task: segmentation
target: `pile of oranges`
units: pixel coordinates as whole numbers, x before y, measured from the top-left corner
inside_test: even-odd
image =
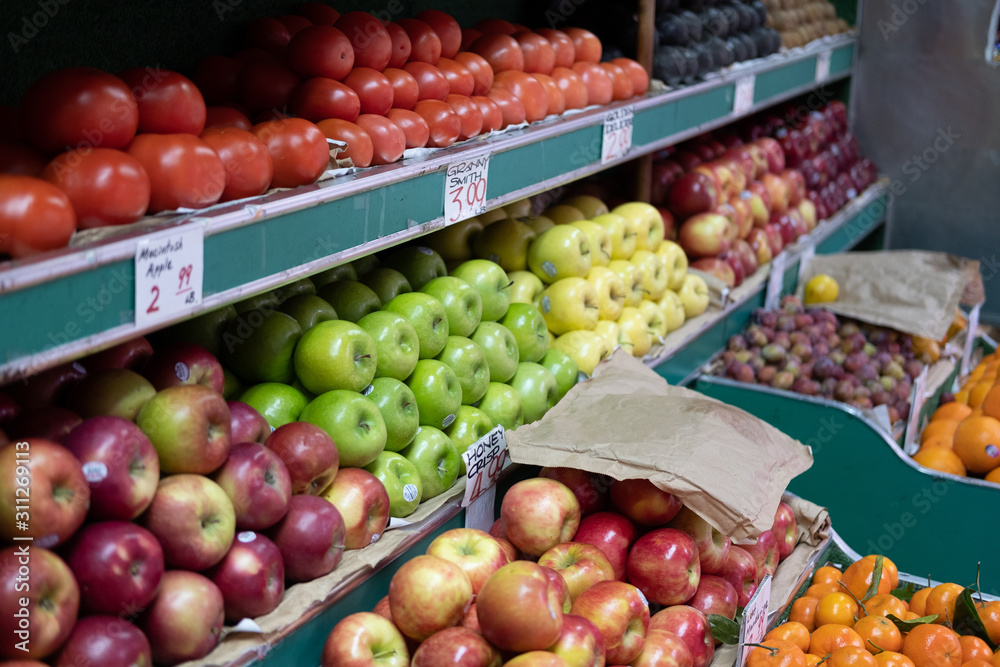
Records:
[[[984,640],[974,636],[961,636],[950,628],[950,622],[955,616],[956,601],[965,588],[951,582],[918,590],[907,603],[891,594],[898,584],[898,570],[888,558],[883,558],[882,572],[876,593],[867,599],[866,594],[874,579],[876,556],[869,555],[847,567],[843,572],[831,565],[818,568],[804,596],[794,601],[787,621],[771,630],[749,656],[748,667],[812,667],[821,663],[827,667],[1000,667],[1000,651],[995,655]],[[992,642],[1000,642],[1000,602],[977,603],[977,609]],[[900,620],[914,620],[924,616],[937,615],[936,620],[903,633],[887,616],[891,614]]]

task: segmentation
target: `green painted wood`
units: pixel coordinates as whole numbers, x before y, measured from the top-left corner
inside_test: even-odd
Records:
[[[702,94],[684,98],[676,101],[676,131],[680,132],[722,118],[731,114],[733,110],[735,91],[735,84],[729,84],[707,90]]]
[[[831,52],[830,69],[830,74],[833,75],[850,71],[853,65],[854,59],[854,47],[851,45],[835,49]]]
[[[677,103],[670,103],[661,105],[638,114],[634,117],[633,126],[633,142],[638,145],[648,144],[680,131],[678,124]]]
[[[816,57],[812,57],[800,61],[789,63],[782,67],[756,75],[754,86],[754,105],[760,104],[790,89],[809,85],[815,81],[816,75]]]

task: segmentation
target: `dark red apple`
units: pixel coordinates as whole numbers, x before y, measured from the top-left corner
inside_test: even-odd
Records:
[[[0,643],[0,658],[11,660],[41,659],[53,653],[69,636],[76,621],[79,607],[79,589],[70,568],[53,552],[38,546],[26,543],[0,551],[0,632],[7,639]],[[30,580],[25,583],[22,568],[29,569]]]
[[[213,389],[221,394],[224,388],[224,373],[221,364],[215,356],[205,348],[195,343],[180,342],[156,351],[147,363],[143,373],[158,391],[168,387],[186,384],[200,384]]]
[[[58,405],[62,404],[71,389],[87,375],[87,369],[78,362],[68,362],[43,371],[30,377],[26,381],[10,386],[16,391],[18,403],[26,410]]]
[[[195,660],[205,656],[217,645],[221,637],[224,620],[224,601],[221,592],[213,582],[201,574],[183,570],[173,570],[165,573],[161,582],[161,589],[151,605],[140,618],[138,624],[150,642],[154,663],[171,665],[188,660]]]
[[[281,551],[287,578],[294,582],[310,581],[329,573],[340,563],[345,547],[345,525],[337,508],[325,499],[309,495],[295,495],[291,500],[288,512],[282,520],[268,532],[270,536]]]
[[[141,373],[145,365],[153,354],[153,348],[145,337],[140,336],[129,340],[110,348],[96,353],[84,358],[81,362],[89,373],[109,368],[125,368]]]
[[[56,442],[60,442],[75,428],[84,421],[78,414],[66,408],[55,406],[51,406],[24,410],[11,420],[5,431],[11,440],[24,440],[30,438],[38,438]]]
[[[271,434],[272,430],[267,421],[257,410],[245,403],[231,400],[227,402],[230,410],[231,420],[231,442],[236,443],[247,442],[264,443]]]
[[[720,195],[712,178],[703,173],[695,172],[690,172],[679,176],[671,187],[668,197],[668,207],[677,218],[684,220],[694,215],[712,210],[717,206],[720,200]]]
[[[614,569],[617,581],[626,581],[626,563],[629,549],[638,535],[638,530],[631,520],[616,512],[600,512],[586,517],[582,520],[573,541],[589,544],[596,546],[602,550]]]
[[[252,531],[244,531],[239,534],[223,560],[209,571],[208,575],[224,596],[226,622],[235,623],[244,618],[255,618],[273,611],[280,603],[284,594],[285,573],[282,555],[275,543],[265,536]]]
[[[598,512],[603,511],[607,505],[611,480],[605,476],[573,468],[545,467],[539,473],[538,477],[547,477],[562,482],[574,493],[580,506],[581,517]]]
[[[236,526],[238,530],[263,530],[276,524],[287,513],[292,494],[291,478],[286,466],[276,453],[263,445],[253,442],[242,442],[233,446],[226,461],[214,477],[215,481],[226,492],[233,504],[236,516]]]
[[[67,640],[52,663],[54,667],[77,667],[83,665],[90,665],[104,667],[134,667],[138,665],[152,665],[152,660],[150,643],[141,630],[119,616],[87,616],[78,620]]]
[[[291,480],[293,494],[301,494],[318,495],[332,482],[339,468],[339,453],[336,445],[324,429],[307,422],[291,422],[278,428],[267,438],[265,445],[279,456],[288,469]]]

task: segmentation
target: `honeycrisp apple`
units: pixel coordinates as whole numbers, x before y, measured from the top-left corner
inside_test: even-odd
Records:
[[[538,650],[520,654],[508,661],[504,663],[503,667],[568,667],[568,663],[562,658],[547,650]]]
[[[495,538],[482,531],[469,528],[457,528],[446,531],[434,539],[428,547],[426,553],[452,562],[457,565],[466,573],[472,586],[473,596],[477,595],[490,576],[508,562],[507,556]]]
[[[669,631],[676,635],[687,647],[693,659],[693,667],[704,667],[712,662],[714,654],[714,643],[710,625],[706,616],[692,607],[684,605],[674,605],[666,608],[658,612],[650,619],[649,628]]]
[[[519,360],[519,352],[517,342],[510,330],[497,322],[489,321],[483,321],[471,335],[471,340],[480,346],[486,357],[491,382],[509,382],[516,371]]]
[[[620,274],[605,266],[594,266],[585,278],[594,286],[597,296],[599,318],[605,320],[616,320],[620,315],[626,299],[628,295],[625,284]]]
[[[567,542],[555,546],[544,553],[538,560],[538,564],[554,570],[560,574],[566,583],[570,600],[574,602],[581,593],[600,581],[615,581],[614,570],[604,553],[596,546],[584,543]]]
[[[571,667],[594,667],[605,664],[605,649],[604,640],[598,628],[589,620],[583,617],[564,613],[562,629],[558,641],[547,649],[561,658]]]
[[[575,330],[593,330],[599,317],[599,304],[597,292],[593,284],[581,277],[567,277],[551,284],[541,293],[538,302],[538,307],[542,314],[549,330],[556,336]]]
[[[772,526],[771,531],[776,540],[779,560],[782,560],[791,554],[794,549],[798,537],[797,530],[797,524],[794,513],[790,506],[786,503],[780,502],[776,511],[774,522]]]
[[[384,485],[390,501],[390,516],[402,518],[408,516],[414,512],[422,498],[422,478],[415,465],[400,454],[392,452],[383,452],[374,461],[367,465],[365,469],[376,477]]]
[[[615,573],[615,579],[619,581],[625,581],[628,552],[638,533],[636,527],[629,519],[616,512],[598,512],[582,519],[578,530],[573,539],[577,542],[589,544],[598,547],[605,554]]]
[[[356,665],[360,667],[410,667],[410,658],[403,635],[390,620],[371,612],[359,612],[350,615],[338,622],[327,638],[323,648],[322,663],[323,667],[332,667],[338,665]]]
[[[545,287],[544,283],[533,273],[529,271],[516,271],[508,274],[511,282],[511,286],[509,290],[510,303],[520,303],[533,304]]]
[[[591,220],[607,229],[611,239],[612,250],[611,259],[627,260],[636,250],[637,239],[634,219],[630,219],[614,213],[607,213],[595,217]]]
[[[463,466],[460,453],[455,445],[447,435],[439,430],[429,426],[421,426],[410,444],[399,453],[416,468],[421,480],[421,500],[425,500],[439,495],[450,488],[460,474]]]
[[[558,225],[538,236],[528,249],[527,265],[544,282],[550,284],[565,278],[586,276],[592,266],[590,241],[586,234],[580,229],[571,225]]]
[[[340,470],[332,483],[322,492],[321,497],[333,504],[340,513],[345,525],[345,549],[360,549],[378,540],[389,522],[390,501],[387,491],[381,481],[369,472],[360,468],[345,468]]]
[[[611,482],[610,499],[615,508],[637,524],[656,527],[664,525],[675,517],[683,506],[676,496],[660,489],[647,479],[629,479]]]
[[[413,325],[402,316],[388,311],[375,311],[358,320],[358,326],[369,334],[375,345],[375,356],[376,362],[375,377],[388,377],[403,381],[411,373],[419,358],[419,341]]]
[[[605,643],[607,664],[628,664],[641,653],[650,619],[649,607],[640,590],[633,585],[617,581],[604,581],[596,584],[581,594],[574,602],[571,613],[588,619],[600,630]]]
[[[650,628],[647,632],[642,653],[631,663],[631,667],[682,667],[693,664],[693,659],[687,646],[673,633],[662,629]]]
[[[565,485],[558,481],[546,478],[532,478],[515,483],[504,496],[501,506],[501,514],[506,538],[528,556],[539,556],[558,544],[571,541],[580,523],[580,506],[573,492]]]
[[[549,370],[540,364],[529,362],[520,362],[518,368],[510,382],[510,386],[516,390],[521,397],[525,423],[531,423],[543,417],[546,412],[554,406],[558,399],[558,389],[555,378]]]
[[[672,605],[685,602],[696,593],[701,574],[698,552],[693,539],[685,532],[670,528],[662,528],[651,531],[639,538],[631,547],[627,563],[628,580],[642,590],[648,600],[664,605]]]
[[[778,546],[773,534],[771,531],[765,531],[758,536],[756,543],[747,545],[743,545],[742,548],[753,557],[757,568],[757,582],[761,581],[765,574],[774,574],[779,560],[778,553]]]
[[[561,595],[554,587],[544,568],[530,561],[514,561],[500,568],[487,580],[476,597],[477,616],[482,633],[489,642],[501,650],[520,653],[546,648],[553,645],[559,638],[562,629],[563,611]]]
[[[611,239],[611,235],[608,229],[599,223],[595,222],[590,219],[585,220],[575,221],[569,224],[576,227],[585,233],[590,241],[591,255],[591,266],[606,266],[610,260],[613,248]]]
[[[449,325],[449,334],[468,337],[478,326],[482,316],[482,300],[478,292],[470,285],[464,281],[454,276],[443,276],[432,280],[422,287],[420,291],[437,299],[444,307]]]
[[[550,347],[564,352],[570,356],[577,364],[581,372],[589,376],[593,374],[594,369],[599,362],[610,356],[612,349],[610,342],[599,334],[592,331],[572,331],[558,337],[550,343]]]
[[[694,539],[698,551],[702,574],[715,574],[720,572],[731,548],[731,540],[698,515],[684,506],[669,524],[669,527],[684,531]]]
[[[522,221],[512,218],[508,218],[489,225],[473,239],[473,253],[477,258],[487,259],[500,265],[507,272],[523,270],[527,267],[527,260],[530,246],[535,242],[537,235],[534,229]]]
[[[695,594],[687,603],[707,616],[711,614],[718,614],[734,620],[738,605],[738,595],[732,584],[724,578],[714,575],[702,575],[698,588]]]
[[[567,486],[573,493],[581,507],[581,518],[597,512],[603,511],[607,504],[610,479],[605,476],[574,468],[564,467],[543,467],[539,472],[538,476],[556,480]]]
[[[435,298],[421,292],[416,292],[399,295],[383,306],[383,310],[395,313],[405,318],[414,328],[417,334],[419,359],[427,359],[435,357],[444,346],[449,334],[449,322],[443,304]]]
[[[523,403],[519,393],[507,384],[496,382],[491,382],[479,403],[478,409],[487,415],[495,425],[501,425],[506,430],[512,430],[524,423],[523,410]]]
[[[756,590],[758,584],[756,563],[751,555],[741,547],[733,545],[722,566],[718,575],[730,582],[736,590],[738,597],[738,606],[745,607]]]
[[[309,391],[316,395],[339,389],[359,391],[369,385],[374,377],[377,365],[377,350],[373,339],[365,330],[356,324],[341,319],[319,323],[303,335],[295,349],[295,371],[298,378]]]
[[[460,336],[449,336],[437,359],[450,367],[455,374],[461,386],[462,403],[471,405],[479,400],[485,392],[490,380],[490,369],[484,351],[479,345],[468,338]]]
[[[421,643],[413,655],[411,667],[437,667],[441,665],[467,665],[471,667],[500,667],[502,658],[499,653],[479,632],[463,627],[452,627],[439,631]]]
[[[386,426],[378,407],[359,393],[345,390],[334,390],[318,396],[305,407],[300,416],[301,421],[312,423],[326,431],[336,444],[339,452],[341,467],[362,467],[372,461],[384,450],[387,438]]]
[[[482,321],[498,321],[506,312],[510,302],[509,292],[510,282],[506,272],[496,263],[481,259],[474,259],[462,263],[453,270],[451,275],[465,281],[480,293],[482,304]]]
[[[390,609],[393,621],[403,634],[421,642],[439,631],[459,624],[473,599],[473,590],[471,582],[463,569],[451,561],[431,555],[419,555],[404,563],[391,579],[388,592]]]

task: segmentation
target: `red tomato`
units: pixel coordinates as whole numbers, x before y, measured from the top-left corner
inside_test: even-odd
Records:
[[[44,169],[47,163],[46,155],[32,148],[17,143],[0,143],[0,174],[11,174],[16,175],[39,176]]]
[[[391,50],[390,59],[388,65],[389,68],[401,68],[409,60],[412,50],[412,44],[409,36],[403,28],[396,23],[390,22],[385,24],[385,27],[390,36],[391,42]]]
[[[389,63],[392,47],[392,41],[382,22],[370,14],[360,11],[350,11],[342,15],[334,25],[345,34],[353,45],[355,56],[354,65],[368,67],[380,71],[384,70]]]
[[[248,25],[245,36],[245,42],[248,47],[262,49],[272,54],[281,54],[287,46],[291,37],[289,30],[281,21],[270,17],[261,17],[253,21]]]
[[[556,67],[553,71],[552,76],[562,91],[564,98],[566,109],[581,109],[589,105],[589,101],[587,88],[581,76],[572,69],[560,67]]]
[[[372,141],[374,150],[372,164],[377,165],[394,163],[400,159],[405,149],[406,140],[403,131],[394,123],[387,118],[372,114],[365,114],[358,117],[357,124],[368,134]]]
[[[347,143],[347,148],[336,155],[338,159],[351,159],[355,167],[367,167],[371,165],[373,154],[373,142],[367,133],[355,123],[339,119],[328,119],[319,122],[317,125],[327,138]]]
[[[340,16],[340,13],[335,9],[327,5],[320,2],[305,2],[299,7],[298,14],[306,18],[314,25],[333,25]]]
[[[312,24],[308,19],[300,15],[283,15],[277,17],[277,20],[281,22],[288,29],[289,33],[292,38],[299,32],[311,26]]]
[[[429,126],[430,132],[427,147],[448,147],[458,139],[461,133],[461,121],[449,103],[438,100],[422,100],[415,106],[414,111],[423,117]]]
[[[477,95],[469,98],[479,106],[483,119],[483,126],[481,132],[485,133],[501,129],[503,125],[503,116],[499,105],[491,98]]]
[[[514,24],[506,20],[493,18],[491,19],[483,19],[473,26],[484,34],[500,34],[511,35],[517,31]]]
[[[548,96],[542,84],[530,75],[523,72],[507,71],[497,74],[494,86],[499,86],[505,88],[515,95],[523,104],[525,111],[525,120],[532,122],[545,118],[548,114]]]
[[[602,54],[602,44],[598,37],[593,33],[582,28],[571,27],[564,31],[574,43],[576,62],[587,62],[596,63],[600,62]]]
[[[222,161],[226,173],[225,186],[220,201],[230,201],[260,195],[268,189],[273,177],[273,161],[267,148],[250,132],[235,128],[215,128],[204,131],[201,138],[214,149]]]
[[[526,112],[523,103],[512,93],[506,88],[499,86],[495,86],[490,89],[487,96],[496,103],[500,110],[502,115],[502,128],[523,123],[526,118]]]
[[[256,124],[252,129],[253,134],[267,149],[272,159],[274,168],[272,187],[295,187],[315,182],[328,167],[330,160],[330,151],[324,134],[316,125],[302,118],[288,118]]]
[[[633,94],[639,95],[645,93],[648,88],[649,82],[649,76],[645,69],[636,61],[628,58],[614,58],[610,62],[619,66],[629,75],[632,80],[633,88]]]
[[[289,107],[293,114],[314,122],[330,118],[338,118],[354,122],[360,112],[360,99],[355,91],[343,83],[321,77],[316,77],[305,81],[297,87],[291,98]]]
[[[300,79],[291,69],[276,61],[260,61],[247,64],[238,79],[239,101],[253,113],[274,109],[282,109],[287,106],[294,90],[299,85]]]
[[[464,140],[477,136],[482,132],[483,124],[483,115],[477,103],[473,101],[467,96],[450,94],[446,101],[452,108],[458,117],[460,122],[460,129],[459,140]]]
[[[383,75],[389,80],[393,90],[393,108],[412,109],[419,99],[419,87],[416,79],[408,72],[402,69],[388,68],[383,71]]]
[[[340,81],[348,74],[355,63],[354,49],[346,36],[340,30],[328,25],[309,26],[295,35],[288,44],[287,53],[287,60],[289,67],[302,77],[306,78],[320,76]]]
[[[432,99],[443,101],[450,92],[450,87],[447,79],[441,71],[436,67],[427,63],[419,62],[408,62],[403,69],[414,77],[418,85],[419,93],[418,100]]]
[[[215,128],[232,127],[249,131],[252,126],[248,117],[240,111],[230,107],[219,106],[219,107],[207,107],[205,129]]]
[[[141,218],[149,206],[151,191],[150,178],[141,164],[129,154],[119,150],[99,148],[81,150],[75,149],[59,155],[46,168],[41,177],[56,186],[66,194],[74,209],[79,230],[103,226],[128,224]]]
[[[524,61],[524,71],[528,73],[535,73],[550,74],[555,65],[555,51],[550,43],[545,37],[530,31],[514,33],[513,37],[517,40],[522,52]]]
[[[245,64],[256,62],[274,62],[275,58],[272,54],[262,49],[255,47],[251,47],[238,52],[233,57],[237,60]]]
[[[470,52],[463,51],[456,55],[455,61],[468,69],[474,78],[475,84],[473,94],[482,96],[486,94],[493,85],[494,73],[488,62],[480,55]]]
[[[472,44],[477,39],[483,35],[482,32],[473,28],[464,28],[461,32],[462,37],[460,47],[460,52],[464,51],[468,51]]]
[[[554,67],[558,67],[571,68],[576,59],[576,48],[572,39],[564,31],[548,28],[543,28],[535,31],[538,34],[546,38],[552,46],[555,54]]]
[[[472,73],[463,65],[449,58],[442,58],[438,60],[437,65],[448,81],[450,94],[454,94],[466,96],[473,94],[476,83]]]
[[[622,100],[630,98],[633,94],[633,85],[631,76],[622,68],[615,64],[608,62],[603,62],[598,65],[607,72],[612,82],[612,96],[613,100]]]
[[[552,77],[544,74],[536,73],[531,76],[542,85],[548,98],[548,113],[558,115],[563,113],[566,109],[565,98],[559,86]]]
[[[462,38],[462,31],[457,21],[447,13],[433,9],[426,9],[417,14],[417,18],[429,25],[438,36],[441,42],[441,56],[453,59],[460,49]]]
[[[387,118],[395,124],[403,131],[406,142],[405,146],[407,149],[425,147],[429,138],[430,131],[429,126],[422,116],[411,110],[393,108],[386,114]]]
[[[156,213],[184,207],[197,209],[212,205],[219,201],[224,188],[226,176],[222,161],[212,148],[198,137],[187,134],[139,134],[128,147],[128,153],[140,162],[148,175],[151,186],[149,213]]]
[[[198,62],[191,78],[200,91],[207,105],[212,105],[237,100],[237,79],[245,64],[237,59],[216,55],[211,55]]]
[[[151,68],[135,68],[123,71],[119,75],[131,89],[133,96],[138,104],[139,116],[138,132],[168,134],[178,133],[199,134],[204,129],[206,104],[203,97],[195,84],[188,78],[176,72]]]
[[[394,94],[390,80],[380,72],[369,68],[361,67],[356,67],[351,72],[342,82],[356,92],[360,102],[360,113],[372,113],[380,115],[384,115],[392,106]]]
[[[587,89],[588,104],[607,104],[612,100],[613,90],[611,78],[599,65],[589,62],[580,61],[574,64],[572,69],[580,75]]]
[[[410,61],[425,62],[432,65],[436,64],[441,55],[442,48],[440,39],[435,31],[426,23],[418,19],[404,18],[397,22],[406,32],[410,38],[412,46]]]
[[[68,198],[59,188],[39,178],[17,175],[0,175],[0,253],[6,253],[18,258],[66,246],[76,227],[76,220],[73,208]]]
[[[524,71],[524,58],[520,47],[514,38],[506,34],[485,34],[470,45],[470,50],[484,58],[489,64],[495,73],[511,70]]]
[[[55,71],[36,80],[27,90],[20,104],[20,124],[23,135],[32,145],[47,153],[56,153],[71,147],[95,147],[124,148],[135,135],[139,120],[138,108],[129,88],[119,77],[91,68],[70,68]]]

